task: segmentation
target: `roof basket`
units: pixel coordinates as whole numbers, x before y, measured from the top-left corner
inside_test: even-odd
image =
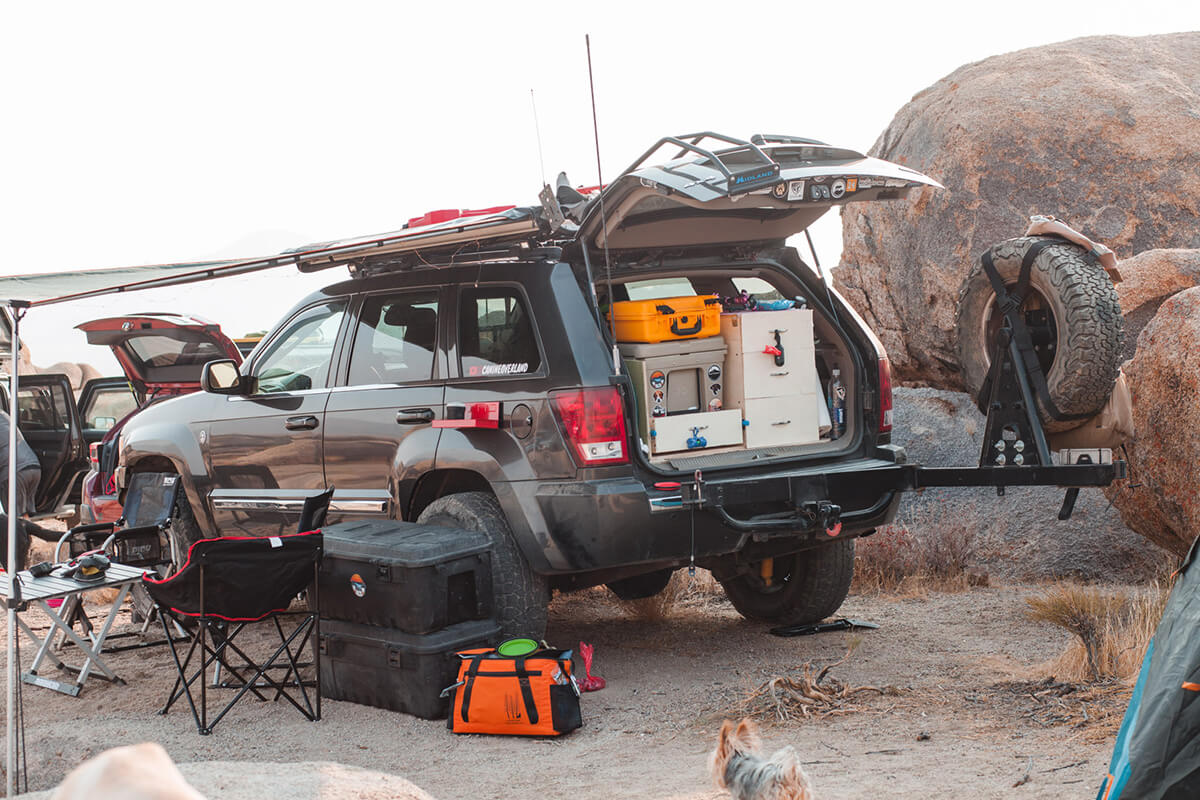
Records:
[[[695,133],[663,137],[622,172],[619,177],[629,174],[641,167],[665,145],[674,145],[680,149],[670,159],[677,159],[690,152],[700,157],[702,161],[718,171],[727,179],[730,194],[746,192],[779,182],[779,165],[759,147],[760,142],[748,141],[709,131]],[[718,150],[710,150],[700,146],[707,140],[713,140],[728,146]],[[668,172],[675,172],[669,166],[660,167]]]

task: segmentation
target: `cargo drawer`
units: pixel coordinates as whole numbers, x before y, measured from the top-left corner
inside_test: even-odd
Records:
[[[484,533],[422,524],[383,520],[363,520],[324,526],[324,555],[319,574],[321,619],[392,628],[412,634],[424,634],[461,622],[489,618],[492,613],[491,539]]]
[[[746,420],[745,434],[747,447],[752,448],[805,444],[819,441],[819,403],[817,394],[806,393],[785,397],[745,400],[742,410]]]
[[[493,646],[499,642],[499,625],[490,620],[459,623],[432,634],[414,635],[395,630],[337,621],[322,621],[320,635],[321,666],[320,671],[322,697],[403,712],[427,719],[444,718],[448,710],[448,699],[439,697],[441,691],[455,682],[459,665],[456,651]]]
[[[699,451],[703,449],[742,444],[742,411],[735,409],[655,418],[652,422],[652,450],[654,454],[692,450]],[[688,448],[688,440],[694,436],[703,437],[706,443],[704,448]]]

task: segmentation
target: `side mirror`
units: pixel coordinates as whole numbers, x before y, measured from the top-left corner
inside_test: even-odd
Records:
[[[201,378],[201,385],[204,391],[212,393],[230,395],[243,394],[247,380],[240,375],[236,362],[231,359],[223,359],[206,363],[202,369]]]

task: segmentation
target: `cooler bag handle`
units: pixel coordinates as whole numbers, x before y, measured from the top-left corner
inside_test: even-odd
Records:
[[[521,689],[522,697],[526,708],[527,718],[530,724],[535,725],[539,722],[539,715],[533,695],[529,675],[525,669],[526,658],[522,657],[516,660],[516,671],[518,674],[518,682]]]

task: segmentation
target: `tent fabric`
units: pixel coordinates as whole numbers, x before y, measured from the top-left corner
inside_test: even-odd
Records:
[[[1160,622],[1144,659],[1137,683],[1119,732],[1108,772],[1097,794],[1097,800],[1180,800],[1200,797],[1200,635],[1200,569],[1193,568],[1197,546],[1194,542],[1169,597]]]
[[[539,229],[532,209],[514,208],[497,213],[460,217],[434,224],[356,238],[311,244],[269,256],[234,260],[188,262],[0,277],[0,306],[15,301],[25,301],[34,307],[112,294],[186,284],[246,274],[284,266],[294,266],[304,272],[314,272],[372,256],[460,244],[466,245],[476,240],[527,236]]]

